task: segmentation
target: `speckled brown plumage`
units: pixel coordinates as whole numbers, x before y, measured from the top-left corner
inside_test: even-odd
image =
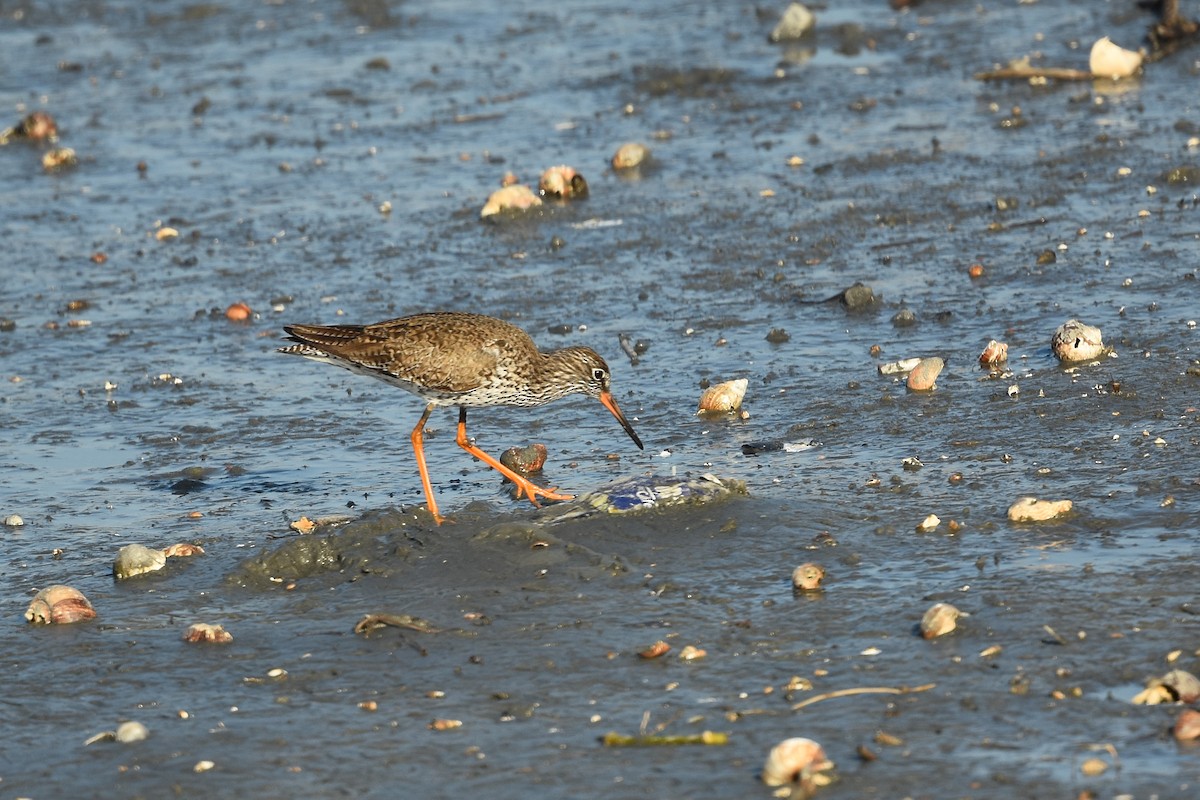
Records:
[[[332,364],[391,383],[425,399],[428,407],[411,435],[430,511],[440,521],[424,461],[422,432],[429,415],[437,406],[458,405],[460,413],[458,444],[509,478],[537,506],[536,494],[555,500],[570,497],[532,484],[470,444],[465,433],[466,408],[497,405],[538,406],[578,392],[601,400],[640,449],[643,445],[611,396],[609,367],[592,349],[578,346],[542,353],[523,330],[499,319],[471,313],[430,312],[367,325],[291,325],[284,328],[293,344],[278,351]]]

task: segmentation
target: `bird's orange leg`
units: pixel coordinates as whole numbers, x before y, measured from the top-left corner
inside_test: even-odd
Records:
[[[423,428],[435,407],[433,403],[427,405],[425,411],[411,434],[411,439],[423,487],[427,500],[427,506],[435,521],[439,526],[444,520],[438,510],[427,469],[423,448]]]
[[[573,499],[573,495],[562,494],[553,489],[546,489],[535,484],[507,467],[472,444],[466,435],[466,407],[460,407],[459,420],[457,432],[457,443],[461,448],[499,472],[505,477],[516,485],[518,498],[523,494],[532,502],[535,507],[541,507],[537,500],[537,494],[550,500],[568,500]]]

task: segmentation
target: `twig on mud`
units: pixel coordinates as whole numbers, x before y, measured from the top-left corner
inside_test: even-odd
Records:
[[[1019,66],[1011,66],[998,69],[976,73],[974,79],[984,81],[1015,80],[1025,80],[1037,78],[1051,79],[1067,81],[1077,81],[1092,80],[1096,77],[1088,70],[1082,70],[1070,68]]]
[[[613,732],[606,733],[601,739],[602,744],[607,747],[644,746],[671,746],[699,744],[704,745],[723,745],[728,743],[728,733],[704,731],[698,734],[678,735],[624,735]]]
[[[813,696],[793,705],[791,710],[798,710],[815,703],[834,698],[866,694],[908,694],[927,691],[935,687],[937,683],[930,683],[913,687],[857,687],[832,691]]]

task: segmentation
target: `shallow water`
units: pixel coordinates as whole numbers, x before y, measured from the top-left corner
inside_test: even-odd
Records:
[[[1178,709],[1128,704],[1145,677],[1196,665],[1195,533],[1200,524],[1197,340],[1200,211],[1194,183],[1169,183],[1169,169],[1198,166],[1197,53],[1181,50],[1127,85],[979,83],[972,74],[1023,54],[1082,68],[1094,37],[1135,47],[1152,19],[1131,4],[923,5],[908,13],[857,0],[823,12],[810,48],[765,41],[782,7],[455,3],[98,4],[0,7],[0,125],[41,107],[55,115],[80,165],[44,175],[36,146],[0,147],[1,316],[17,326],[0,334],[0,515],[21,514],[27,525],[3,531],[6,695],[1,707],[0,796],[396,796],[584,796],[769,797],[756,777],[768,748],[789,735],[818,739],[839,768],[824,797],[1191,797],[1200,778],[1200,754],[1169,736]],[[422,403],[386,385],[274,353],[286,322],[365,322],[438,308],[482,311],[523,325],[543,347],[589,344],[610,360],[616,397],[648,446],[640,453],[596,402],[472,411],[469,430],[488,452],[540,440],[551,450],[545,480],[578,493],[627,475],[715,474],[746,479],[752,496],[722,504],[553,525],[455,447],[452,411],[434,417],[426,449],[439,503],[456,524],[431,528],[407,439]],[[589,199],[489,225],[477,213],[506,170],[528,182],[559,162],[576,166],[592,186]],[[244,566],[295,541],[290,520],[339,514],[352,521],[320,536],[342,560],[264,584]],[[20,616],[35,591],[54,582],[79,587],[100,610],[95,624],[32,629]],[[201,543],[208,553],[142,579],[113,583],[110,564],[121,544]],[[1066,370],[1049,355],[1050,333],[1071,316],[1100,327],[1117,357]],[[701,382],[748,377],[748,420],[706,420],[693,416]],[[603,749],[599,735],[728,730],[727,747]],[[875,365],[915,354],[948,359],[934,394],[912,395]],[[1073,499],[1075,513],[1051,525],[1011,526],[1004,511],[1021,494]],[[972,612],[953,636],[927,643],[912,628],[936,599]],[[352,633],[365,612],[425,617],[443,631]],[[613,175],[606,162],[622,141],[645,141],[656,160],[635,177]],[[847,688],[930,684],[924,693],[836,698],[791,711],[807,695]],[[223,648],[184,645],[181,632],[196,620],[225,624],[236,640]],[[824,594],[792,597],[790,569],[812,559],[828,570]],[[866,314],[822,302],[859,280],[884,299]],[[991,337],[1009,342],[1011,375],[992,379],[974,361]],[[128,718],[151,729],[141,744],[82,743]],[[820,442],[810,450],[743,456],[742,445],[775,440]],[[636,365],[620,351],[620,333],[651,345]],[[635,654],[660,638],[675,650],[652,662]],[[257,312],[242,326],[222,314],[236,300]],[[1113,766],[1091,779],[1079,767],[1097,753]],[[688,643],[708,651],[699,662],[674,657]],[[913,529],[930,512],[944,520],[933,534]],[[813,681],[813,692],[785,692],[793,675]],[[892,326],[900,307],[917,313],[915,327]],[[900,747],[875,744],[879,729],[904,739]],[[462,720],[456,730],[431,731],[433,719]]]

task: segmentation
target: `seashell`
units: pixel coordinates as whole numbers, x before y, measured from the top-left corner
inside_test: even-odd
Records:
[[[692,661],[701,659],[706,657],[707,653],[704,649],[698,648],[692,645],[687,645],[679,652],[679,659],[686,661]]]
[[[78,160],[75,152],[72,148],[62,147],[51,149],[44,154],[42,158],[42,165],[45,171],[51,172],[68,167],[76,165]]]
[[[1100,329],[1071,318],[1061,325],[1053,334],[1051,344],[1054,355],[1061,361],[1066,362],[1083,361],[1097,358],[1105,352]]]
[[[916,368],[920,363],[922,359],[914,357],[885,363],[878,366],[878,370],[881,375],[900,374],[909,372]]]
[[[1021,497],[1010,506],[1007,512],[1008,519],[1013,522],[1037,522],[1046,521],[1066,514],[1071,511],[1073,504],[1071,500],[1050,501],[1031,497]]]
[[[641,651],[637,653],[639,657],[645,659],[652,659],[657,658],[669,652],[671,648],[669,644],[664,641],[660,640]]]
[[[542,205],[542,201],[529,187],[522,184],[513,184],[494,191],[490,196],[481,211],[481,219],[506,211],[523,210]]]
[[[252,316],[252,309],[245,303],[241,302],[237,302],[230,305],[225,311],[225,315],[230,321],[239,322],[247,321]]]
[[[748,379],[743,378],[712,385],[703,392],[699,401],[697,414],[712,413],[724,413],[735,411],[740,407],[748,386]]]
[[[1115,44],[1107,37],[1103,37],[1094,43],[1090,52],[1089,61],[1089,68],[1094,77],[1116,80],[1133,75],[1142,66],[1143,56],[1140,52],[1125,49]]]
[[[934,514],[930,514],[916,526],[916,532],[927,532],[935,530],[941,523],[940,518]]]
[[[777,787],[792,784],[799,784],[805,790],[828,783],[828,777],[817,775],[834,767],[833,763],[827,759],[822,747],[815,741],[801,736],[784,740],[771,749],[766,759],[761,776],[762,781],[768,786]]]
[[[815,28],[815,15],[806,7],[800,3],[792,3],[787,8],[778,23],[769,36],[769,42],[791,41],[803,38]]]
[[[573,168],[564,164],[547,169],[541,176],[539,180],[539,194],[543,196],[559,197],[563,199],[579,198],[587,195],[588,189],[586,180]]]
[[[191,643],[212,643],[223,644],[233,641],[232,635],[221,626],[205,623],[196,623],[189,626],[182,637],[184,641]]]
[[[936,387],[936,379],[944,367],[944,359],[934,357],[932,358],[923,358],[909,374],[906,383],[908,390],[918,392],[933,391]]]
[[[58,135],[57,123],[49,113],[40,110],[32,112],[25,117],[16,125],[0,133],[0,145],[7,144],[10,139],[24,139],[30,141],[47,141],[52,143],[57,141]]]
[[[175,543],[162,550],[164,557],[189,557],[195,555],[202,555],[205,551],[201,546],[189,543]]]
[[[72,587],[64,585],[51,585],[38,592],[31,602],[25,613],[26,621],[35,624],[66,624],[89,620],[96,617],[96,612],[90,603],[82,593]]]
[[[797,566],[792,572],[792,583],[795,591],[812,592],[820,590],[820,585],[825,575],[825,570],[819,565],[811,562]]]
[[[961,611],[951,604],[945,603],[936,603],[927,610],[923,616],[920,624],[920,628],[923,638],[929,639],[938,637],[949,633],[955,630],[957,618],[970,615]]]
[[[166,562],[166,555],[160,550],[153,549],[141,544],[129,544],[119,549],[113,565],[113,574],[116,579],[122,580],[162,569]]]
[[[1147,683],[1146,688],[1132,699],[1133,704],[1151,705],[1176,702],[1190,704],[1200,697],[1200,679],[1191,673],[1183,670],[1172,670],[1164,675],[1150,679]]]
[[[5,517],[3,521],[4,526],[15,528],[25,526],[25,521],[19,514],[12,514]]]
[[[979,358],[979,364],[986,366],[1000,363],[1007,360],[1008,347],[1006,343],[999,342],[993,339],[987,345]]]
[[[1178,741],[1191,741],[1200,738],[1200,712],[1193,709],[1185,709],[1181,713],[1176,722],[1173,729],[1173,734]]]
[[[621,145],[611,159],[612,167],[616,170],[632,169],[641,165],[648,159],[650,152],[648,148],[639,143],[628,143]]]

